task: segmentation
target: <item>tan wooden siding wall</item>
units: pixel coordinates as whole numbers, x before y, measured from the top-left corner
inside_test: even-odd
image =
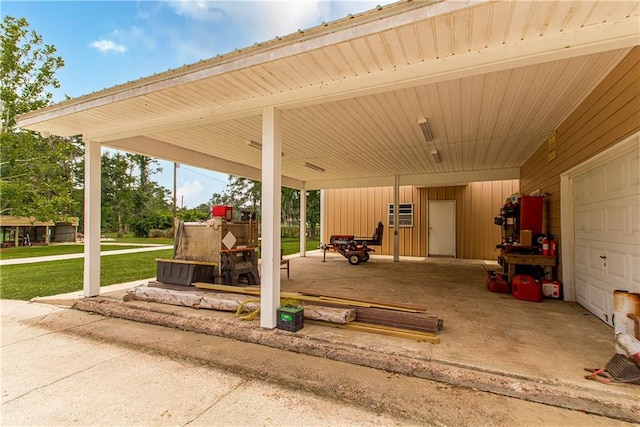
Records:
[[[372,236],[375,228],[380,220],[384,225],[382,248],[375,247],[376,254],[393,254],[393,236],[388,223],[387,207],[389,203],[393,203],[393,187],[375,187],[373,188],[339,189],[325,190],[325,200],[324,205],[326,222],[322,242],[328,242],[331,234],[354,234],[358,236]],[[424,208],[426,205],[425,194],[415,187],[409,186],[400,186],[399,203],[414,203],[413,227],[399,227],[400,245],[400,256],[423,256],[426,252],[426,242],[424,237],[426,233],[426,212]]]
[[[547,198],[548,232],[558,237],[560,251],[562,250],[560,218],[560,174],[582,163],[640,130],[640,48],[636,46],[585,100],[557,129],[556,158],[548,162],[547,145],[543,144],[521,167],[521,189],[524,195],[539,189],[543,193],[550,193]]]
[[[507,197],[519,191],[519,180],[507,180],[505,181],[479,182],[471,183],[465,186],[434,188],[425,189],[427,193],[427,200],[456,200],[456,252],[458,258],[469,259],[484,259],[491,260],[496,259],[498,252],[495,247],[501,240],[500,226],[494,225],[494,218],[499,212]]]
[[[427,200],[456,200],[457,257],[471,259],[494,259],[497,254],[495,246],[500,240],[500,227],[493,225],[493,219],[498,213],[506,198],[519,190],[519,180],[480,182],[457,187],[419,188],[408,186],[400,187],[399,203],[414,203],[414,226],[410,228],[400,227],[400,256],[427,256]],[[393,255],[393,236],[388,224],[387,209],[388,204],[393,202],[393,187],[377,187],[373,188],[325,190],[325,234],[322,241],[327,243],[331,234],[354,234],[358,236],[371,236],[378,221],[382,221],[385,227],[382,248],[376,248],[376,254]]]

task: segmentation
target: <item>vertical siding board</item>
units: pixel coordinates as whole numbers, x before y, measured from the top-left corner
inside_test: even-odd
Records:
[[[499,227],[493,225],[493,218],[506,198],[518,190],[518,180],[496,182],[472,183],[465,186],[440,187],[436,188],[417,188],[410,186],[400,187],[399,203],[414,203],[414,227],[400,228],[400,256],[426,256],[428,249],[428,200],[456,200],[456,256],[460,258],[473,259],[495,259],[495,245],[500,237]],[[382,221],[385,227],[382,247],[375,253],[386,255],[393,255],[393,230],[388,226],[387,209],[388,204],[393,202],[393,187],[379,187],[348,190],[325,190],[325,197],[327,213],[327,242],[330,234],[348,234],[353,233],[359,236],[369,236],[378,221]]]
[[[550,194],[547,198],[549,216],[547,225],[548,231],[559,238],[561,232],[560,221],[561,214],[560,205],[560,174],[580,164],[640,130],[640,47],[635,47],[585,100],[557,129],[557,141],[556,158],[548,163],[545,143],[523,164],[520,170],[522,191],[526,194],[537,189]],[[561,251],[563,242],[559,242]],[[558,268],[560,275],[562,266]]]

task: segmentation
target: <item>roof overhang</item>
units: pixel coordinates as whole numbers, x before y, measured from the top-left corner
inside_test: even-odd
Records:
[[[19,117],[19,127],[62,136],[82,135],[84,139],[111,147],[230,174],[261,179],[261,153],[249,143],[260,140],[262,110],[274,106],[283,111],[282,185],[306,189],[392,185],[396,175],[402,185],[441,185],[482,180],[518,179],[520,166],[556,128],[640,41],[638,2],[548,2],[436,1],[432,2],[401,2],[174,70],[47,107]],[[426,141],[416,121],[427,117],[435,140]],[[321,166],[324,172],[308,169],[305,162]],[[437,149],[440,163],[430,155]]]

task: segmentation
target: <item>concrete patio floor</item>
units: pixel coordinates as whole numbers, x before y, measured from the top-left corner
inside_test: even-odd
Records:
[[[122,302],[125,290],[105,293],[101,296],[129,309],[153,307],[151,311],[169,316],[181,313],[209,320],[216,319],[222,324],[239,325],[240,331],[231,337],[245,334],[248,341],[274,346],[289,346],[289,350],[313,353],[303,341],[316,343],[314,348],[322,347],[323,357],[331,357],[329,348],[334,345],[336,359],[365,365],[369,356],[374,360],[369,366],[563,407],[586,411],[634,422],[640,422],[640,385],[606,384],[584,379],[584,368],[602,368],[615,353],[613,329],[598,319],[576,303],[547,299],[540,303],[516,300],[511,295],[491,293],[486,288],[482,261],[460,260],[403,258],[397,263],[385,256],[373,256],[368,263],[352,266],[341,256],[327,252],[325,263],[321,252],[311,252],[305,258],[291,257],[291,279],[283,270],[281,286],[283,291],[302,291],[349,296],[353,298],[426,305],[429,312],[444,320],[444,329],[439,333],[440,343],[435,344],[315,325],[307,325],[296,333],[261,329],[258,321],[242,322],[229,313],[180,307],[164,307],[160,304],[137,301]],[[81,296],[76,294],[38,301],[57,303],[64,299],[77,299]]]

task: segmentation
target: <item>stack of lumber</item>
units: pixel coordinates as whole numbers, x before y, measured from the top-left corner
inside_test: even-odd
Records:
[[[221,311],[242,312],[251,312],[260,308],[259,300],[255,297],[249,298],[244,294],[225,292],[206,292],[188,289],[183,286],[166,285],[161,282],[154,282],[146,286],[138,286],[128,290],[124,299],[152,302],[203,309],[209,309]],[[304,315],[305,319],[323,321],[338,324],[345,324],[354,320],[356,315],[355,310],[347,307],[334,307],[305,305]]]
[[[306,292],[281,292],[281,298],[295,299],[301,301],[305,307],[305,313],[308,305],[342,308],[351,308],[355,310],[355,320],[347,323],[335,325],[326,321],[322,324],[348,329],[376,333],[385,335],[438,343],[439,339],[437,335],[443,324],[441,319],[436,316],[427,313],[427,308],[421,305],[385,302],[381,301],[349,299],[343,296]],[[196,282],[192,284],[197,288],[215,291],[260,296],[260,287],[242,287]]]

